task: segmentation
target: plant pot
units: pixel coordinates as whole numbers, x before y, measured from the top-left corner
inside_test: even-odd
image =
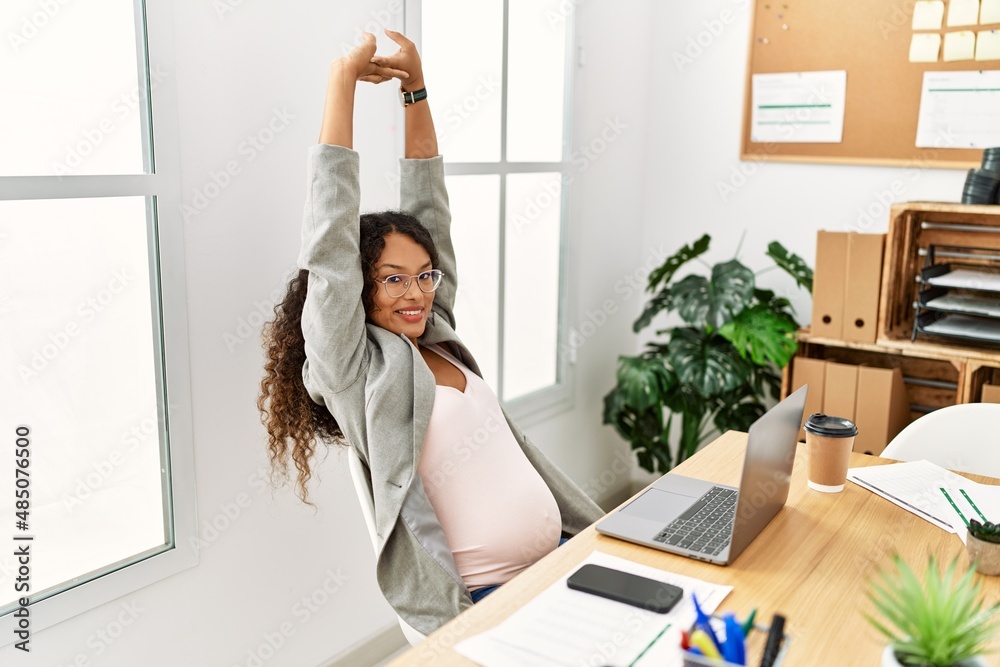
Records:
[[[889,644],[885,648],[882,655],[881,667],[906,667],[896,659],[893,645]],[[981,658],[976,657],[957,663],[956,667],[989,667],[987,663]]]
[[[988,542],[973,536],[970,531],[967,535],[967,542],[966,546],[970,561],[970,563],[975,563],[976,571],[985,575],[996,575],[1000,574],[1000,543]]]

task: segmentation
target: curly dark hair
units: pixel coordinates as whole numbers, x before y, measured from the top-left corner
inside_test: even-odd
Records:
[[[264,373],[257,402],[261,420],[267,431],[272,486],[282,486],[289,480],[288,459],[292,458],[297,472],[296,493],[303,502],[310,505],[307,486],[312,474],[310,464],[318,442],[345,446],[349,444],[335,418],[324,405],[316,404],[308,394],[302,379],[302,368],[306,357],[301,318],[307,292],[309,271],[302,269],[289,281],[285,298],[274,307],[274,319],[264,325],[262,332],[262,343],[265,353]],[[425,249],[430,257],[433,267],[438,265],[438,256],[431,234],[414,216],[398,211],[385,211],[360,215],[359,258],[363,276],[362,303],[366,314],[372,314],[378,284],[375,280],[375,267],[385,247],[385,236],[394,233],[404,234]]]

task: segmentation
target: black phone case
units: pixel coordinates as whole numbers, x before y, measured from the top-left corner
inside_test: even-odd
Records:
[[[593,564],[585,564],[567,579],[568,588],[596,595],[658,613],[668,613],[683,596],[683,590],[676,586],[633,574]]]

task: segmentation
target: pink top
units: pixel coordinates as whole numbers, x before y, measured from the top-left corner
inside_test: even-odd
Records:
[[[459,368],[466,377],[466,390],[462,392],[452,387],[437,385],[435,400],[418,467],[418,472],[454,556],[459,572],[470,591],[486,586],[504,583],[554,549],[558,544],[561,533],[561,515],[553,494],[519,447],[501,411],[497,398],[485,381],[438,345],[433,350]]]

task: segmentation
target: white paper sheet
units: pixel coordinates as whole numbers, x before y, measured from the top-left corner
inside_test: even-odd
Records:
[[[974,59],[976,47],[976,34],[970,30],[964,30],[945,34],[944,44],[943,59],[945,62],[949,62]]]
[[[933,286],[995,292],[1000,293],[1000,275],[989,273],[983,271],[972,269],[955,268],[947,273],[926,279],[926,284]]]
[[[969,480],[927,461],[918,461],[848,469],[848,479],[862,487],[874,492],[895,504],[926,520],[936,526],[951,533],[956,532],[951,523],[949,510],[945,499],[938,489],[940,487],[959,486]]]
[[[916,147],[955,148],[982,148],[1000,145],[1000,86],[1000,70],[985,70],[981,71],[928,71],[924,73],[916,142]]]
[[[942,487],[938,489],[946,500],[945,506],[948,519],[963,543],[967,543],[967,522],[973,518],[983,523],[989,521],[995,523],[1000,522],[1000,487],[980,484],[966,479],[961,484]]]
[[[752,98],[751,141],[756,142],[795,143],[799,142],[838,143],[842,142],[846,88],[846,71],[821,71],[766,74],[755,74],[752,78]]]
[[[944,4],[943,0],[918,0],[914,6],[912,25],[912,30],[938,30],[941,28],[944,12]]]
[[[949,0],[949,7],[947,25],[951,27],[971,25],[977,25],[980,11],[979,0]]]
[[[981,6],[980,23],[982,25],[986,25],[1000,23],[1000,0],[982,0]]]
[[[565,575],[494,628],[466,639],[456,645],[455,650],[485,667],[534,667],[592,665],[627,666],[641,654],[639,665],[664,667],[681,665],[680,630],[689,627],[696,618],[690,593],[695,592],[704,611],[712,613],[732,589],[650,567],[594,550],[581,564],[594,563],[680,586],[684,591],[684,598],[667,614],[656,613],[568,588]]]
[[[941,35],[936,33],[917,33],[912,35],[909,56],[909,62],[937,62],[941,44]]]
[[[985,60],[996,60],[1000,59],[1000,30],[991,30],[987,31],[981,31],[978,33],[976,53],[976,60],[982,61]]]

